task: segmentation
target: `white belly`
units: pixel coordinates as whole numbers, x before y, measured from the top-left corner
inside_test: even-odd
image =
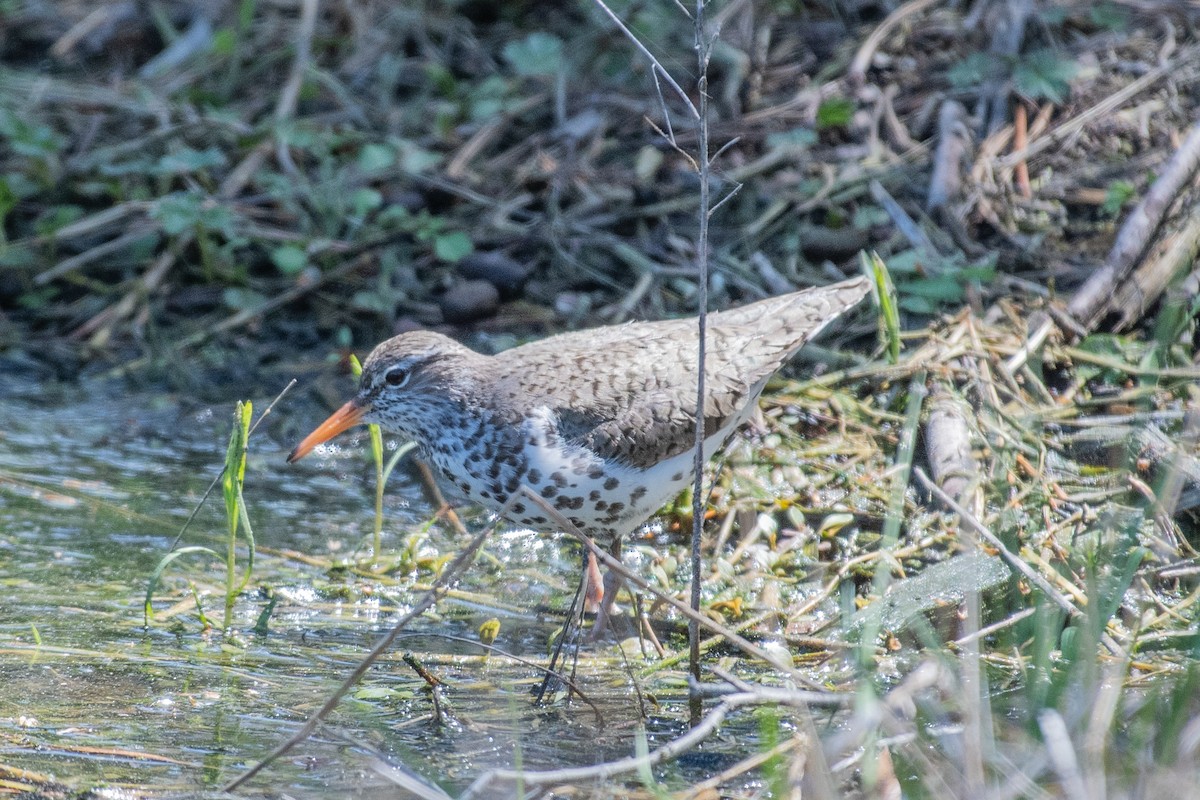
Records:
[[[523,483],[571,523],[601,542],[628,535],[693,481],[693,452],[689,450],[644,469],[616,463],[606,463],[594,453],[581,447],[564,448],[548,431],[553,430],[549,408],[534,416],[527,422],[528,442],[524,454],[528,463]],[[515,523],[541,530],[560,530],[563,526],[534,502],[518,502],[507,516]],[[704,442],[704,459],[710,458],[751,411],[753,406],[749,405],[723,428]]]

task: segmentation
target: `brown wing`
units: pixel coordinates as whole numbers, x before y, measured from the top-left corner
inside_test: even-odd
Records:
[[[694,442],[697,335],[695,319],[605,327],[545,340],[520,347],[521,361],[543,365],[509,377],[529,404],[550,406],[557,413],[560,435],[601,455],[641,468],[687,450]],[[706,436],[716,433],[756,397],[766,379],[819,330],[862,299],[870,287],[864,278],[827,287],[808,290],[709,315],[706,353],[704,423]]]

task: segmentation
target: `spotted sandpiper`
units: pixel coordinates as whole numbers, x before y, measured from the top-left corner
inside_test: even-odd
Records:
[[[608,326],[551,336],[489,356],[478,353],[438,333],[420,331],[401,334],[378,345],[365,361],[358,393],[303,440],[287,458],[292,463],[342,431],[361,423],[375,423],[417,442],[430,465],[469,500],[497,511],[525,484],[599,545],[613,547],[689,483],[695,434],[698,331],[695,318]],[[858,277],[826,287],[807,289],[709,315],[705,366],[704,455],[709,458],[749,414],[769,377],[814,335],[869,294],[870,281]],[[560,526],[527,497],[514,499],[506,518],[534,530],[553,531]]]

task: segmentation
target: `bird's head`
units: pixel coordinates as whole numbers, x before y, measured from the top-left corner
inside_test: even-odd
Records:
[[[461,398],[471,375],[469,361],[483,357],[442,335],[426,331],[415,331],[391,338],[378,345],[364,362],[359,388],[355,395],[296,446],[287,459],[290,464],[302,458],[314,448],[355,425],[374,423],[394,431],[420,439],[427,430],[430,419],[438,409]]]

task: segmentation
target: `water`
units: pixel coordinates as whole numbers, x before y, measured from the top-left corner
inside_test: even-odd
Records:
[[[228,436],[234,401],[209,407],[163,393],[132,394],[121,384],[41,385],[0,378],[0,721],[0,769],[26,769],[28,786],[50,778],[77,790],[97,785],[198,795],[215,790],[279,745],[316,709],[430,581],[439,558],[461,547],[460,534],[435,519],[414,473],[398,468],[388,489],[384,553],[401,568],[381,576],[353,566],[369,551],[373,517],[373,473],[360,437],[345,437],[293,467],[283,462],[296,437],[321,419],[322,410],[294,403],[280,409],[252,439],[245,492],[260,551],[250,586],[234,608],[238,635],[230,640],[202,625],[195,598],[211,620],[221,621],[223,567],[210,558],[189,555],[169,565],[154,599],[155,623],[142,626],[147,580],[220,467]],[[571,545],[523,531],[496,535],[453,595],[420,618],[338,707],[325,726],[241,791],[251,796],[396,797],[397,789],[373,766],[379,759],[456,793],[490,767],[548,768],[588,764],[631,754],[640,711],[631,679],[611,651],[585,653],[576,678],[597,708],[578,702],[534,707],[529,694],[542,677],[538,670],[472,645],[484,620],[501,620],[498,648],[542,663],[558,617],[575,582],[577,556]],[[685,730],[681,673],[664,672],[641,681],[658,699],[647,725],[653,745]],[[203,507],[182,542],[223,551],[224,511],[218,491]],[[409,652],[442,681],[439,719],[425,682],[401,658]],[[658,771],[669,786],[712,771],[708,764],[699,770],[676,765]],[[278,600],[265,634],[252,631],[272,592]],[[476,516],[467,523],[477,531],[486,521]]]

